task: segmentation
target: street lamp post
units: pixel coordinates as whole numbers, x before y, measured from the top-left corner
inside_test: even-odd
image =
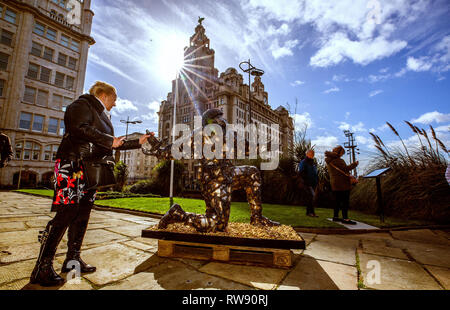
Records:
[[[249,122],[251,125],[252,121],[252,117],[251,98],[251,79],[250,75],[257,76],[262,76],[264,73],[264,71],[255,67],[250,63],[250,58],[248,61],[244,61],[239,64],[240,69],[244,72],[248,73],[249,87],[249,97],[248,101],[249,109]],[[243,65],[247,64],[247,68],[243,68]],[[245,124],[247,124],[247,118],[245,118]]]
[[[140,120],[133,121],[129,121],[129,116],[128,116],[126,121],[124,120],[120,120],[120,122],[126,124],[126,135],[125,140],[127,139],[128,135],[128,125],[131,124],[139,124],[143,122]],[[124,162],[126,165],[127,152],[128,151],[125,151]]]
[[[174,143],[175,135],[176,117],[176,113],[178,97],[178,91],[179,93],[178,86],[178,82],[180,77],[180,73],[178,71],[177,73],[175,83],[176,83],[175,90],[174,102],[173,107],[173,112],[172,133],[172,144]],[[171,160],[170,181],[170,208],[173,204],[173,192],[174,184],[173,186],[174,178],[174,166],[175,164],[173,159]]]

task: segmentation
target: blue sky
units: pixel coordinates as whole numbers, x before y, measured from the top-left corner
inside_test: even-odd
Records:
[[[369,132],[374,132],[394,148],[399,142],[385,124],[386,120],[396,128],[406,143],[417,144],[416,137],[403,121],[411,121],[418,127],[428,129],[431,124],[446,145],[450,146],[450,3],[446,0],[385,0],[342,0],[336,1],[270,0],[196,1],[191,0],[175,1],[119,0],[115,1],[93,0],[92,6],[94,13],[92,35],[97,42],[90,50],[85,85],[85,90],[96,80],[108,81],[117,87],[120,98],[112,114],[112,120],[118,136],[126,132],[119,119],[142,119],[144,124],[131,127],[129,131],[157,130],[157,114],[159,104],[171,89],[171,80],[175,77],[174,59],[179,59],[194,30],[199,16],[206,18],[203,23],[215,54],[215,64],[221,73],[229,67],[238,68],[238,63],[250,58],[253,64],[266,71],[262,79],[269,96],[269,104],[274,108],[282,105],[288,108],[294,116],[297,128],[308,124],[308,135],[316,146],[319,157],[327,149],[346,140],[343,129],[354,130],[361,153],[360,159],[366,164],[375,151]]]

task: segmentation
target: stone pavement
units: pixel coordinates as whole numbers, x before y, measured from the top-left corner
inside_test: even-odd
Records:
[[[141,230],[159,221],[151,218],[107,211],[93,210],[83,247],[82,257],[86,262],[97,266],[97,272],[83,276],[80,281],[68,281],[63,286],[49,289],[71,290],[166,289],[221,289],[230,290],[241,289],[286,290],[333,289],[355,290],[359,288],[370,289],[405,289],[438,290],[450,288],[450,232],[429,229],[350,235],[326,235],[301,233],[307,244],[306,251],[294,250],[294,266],[289,270],[238,265],[182,259],[166,259],[157,256],[157,240],[140,237]],[[0,290],[45,289],[37,285],[29,285],[29,277],[40,249],[37,240],[38,231],[43,229],[53,215],[49,212],[51,200],[12,192],[0,192]],[[65,236],[58,249],[54,268],[59,272],[65,256],[67,239]]]

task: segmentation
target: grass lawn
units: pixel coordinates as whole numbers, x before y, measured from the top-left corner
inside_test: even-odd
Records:
[[[326,220],[333,216],[333,209],[316,208],[316,214],[320,217],[314,218],[306,217],[306,207],[302,206],[279,205],[273,204],[263,204],[263,215],[271,219],[282,223],[288,225],[299,227],[324,228],[342,228],[343,226]],[[97,205],[119,208],[136,210],[164,214],[169,208],[169,198],[138,197],[136,198],[122,198],[97,201]],[[389,217],[385,219],[385,223],[380,223],[378,216],[350,210],[349,213],[349,218],[359,221],[378,227],[409,226],[432,224],[427,222],[416,220],[406,220],[393,218]],[[250,218],[250,211],[247,202],[232,202],[230,221],[248,223]],[[205,204],[203,200],[199,199],[192,199],[175,197],[174,202],[180,204],[185,211],[203,214],[205,211]],[[53,191],[49,190],[19,190],[22,192],[51,196],[53,196]]]

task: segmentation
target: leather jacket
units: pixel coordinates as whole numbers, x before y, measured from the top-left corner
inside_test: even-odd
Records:
[[[97,160],[101,159],[107,156],[112,156],[113,152],[114,129],[111,122],[104,112],[104,107],[100,101],[94,96],[89,94],[84,94],[67,107],[64,117],[64,121],[66,132],[56,154],[56,159],[67,160],[80,160],[78,159]],[[117,150],[137,149],[141,147],[138,139],[125,141],[121,147],[117,148]]]

